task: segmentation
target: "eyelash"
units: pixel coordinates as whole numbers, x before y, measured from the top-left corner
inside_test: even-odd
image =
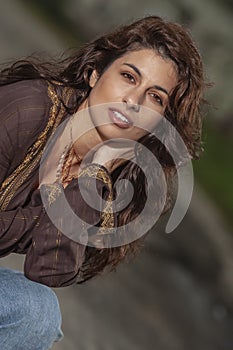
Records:
[[[155,95],[154,99],[162,106],[163,106],[163,101],[159,95],[155,93],[151,93],[151,95]]]
[[[126,79],[132,83],[132,79],[134,80],[133,82],[137,81],[136,80],[134,76],[130,73],[126,72],[124,72],[120,74],[124,77],[122,78],[125,78]],[[155,93],[151,93],[151,95],[155,95],[155,98],[154,98],[162,107],[163,105],[163,101],[159,95]]]
[[[124,72],[120,74],[123,76],[123,77],[131,82],[132,82],[131,79],[133,79],[135,83],[136,80],[134,76],[130,73],[126,72]]]

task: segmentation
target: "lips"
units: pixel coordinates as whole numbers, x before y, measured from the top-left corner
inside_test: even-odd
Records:
[[[133,124],[132,120],[127,116],[120,111],[116,109],[109,109],[109,114],[110,118],[114,124],[121,128],[125,128],[124,129],[131,127]]]

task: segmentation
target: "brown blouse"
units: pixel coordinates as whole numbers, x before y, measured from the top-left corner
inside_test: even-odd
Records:
[[[75,90],[57,85],[53,85],[43,80],[27,80],[0,87],[0,228],[0,258],[12,252],[26,255],[24,267],[25,275],[32,280],[53,287],[66,286],[76,282],[79,275],[80,268],[84,262],[86,246],[71,239],[52,223],[42,202],[41,193],[37,188],[39,167],[42,154],[48,140],[52,136],[59,125],[68,115],[60,101],[59,96],[69,105],[75,97]],[[81,172],[78,179],[73,179],[64,191],[66,198],[74,212],[89,224],[97,228],[97,232],[114,226],[116,220],[111,207],[112,191],[112,180],[110,175],[104,167],[97,164],[88,164]],[[100,197],[92,195],[90,183],[94,181],[98,191],[103,199],[107,200],[107,208],[103,208]],[[86,195],[96,207],[101,208],[100,211],[89,207],[82,197],[80,190],[81,185]],[[56,190],[50,205],[56,206],[61,192],[56,184]],[[72,227],[72,221],[69,226],[81,234],[86,229],[84,225]],[[51,187],[45,185],[41,188],[46,192]],[[61,212],[55,207],[58,216]],[[97,168],[98,176],[94,175]]]

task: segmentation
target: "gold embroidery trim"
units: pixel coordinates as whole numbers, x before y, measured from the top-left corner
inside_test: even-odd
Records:
[[[98,179],[102,181],[109,187],[110,191],[112,190],[112,184],[110,176],[107,173],[104,169],[99,167],[98,165],[92,164],[80,171],[78,177],[86,176],[91,177]]]
[[[114,216],[112,203],[113,199],[112,182],[110,177],[106,171],[106,170],[95,164],[91,164],[79,172],[78,176],[73,176],[73,178],[78,178],[86,176],[101,180],[102,181],[106,184],[109,190],[108,198],[106,200],[107,203],[103,209],[100,219],[100,227],[98,231],[97,235],[102,235],[106,234],[108,229],[110,229],[114,227]],[[51,195],[49,195],[49,205],[51,205],[57,198],[60,194],[60,190],[58,186],[54,183],[54,189],[52,184],[50,188],[52,189]]]
[[[48,123],[45,128],[41,133],[36,141],[29,149],[24,159],[8,178],[3,182],[0,188],[0,210],[5,211],[15,193],[27,178],[39,162],[41,158],[49,136],[53,135],[62,118],[64,115],[64,106],[61,104],[52,84],[48,82],[48,95],[52,102],[52,106],[50,110]],[[69,88],[64,88],[63,92],[63,96],[65,104],[69,101],[70,97],[73,92],[73,90]]]
[[[101,219],[100,228],[97,233],[97,235],[103,235],[107,233],[107,229],[115,227],[114,226],[114,216],[112,202],[113,200],[112,183],[111,179],[107,172],[102,168],[101,168],[97,165],[93,164],[80,171],[78,177],[86,176],[93,177],[102,181],[107,185],[109,189],[109,193],[108,197],[106,201],[107,203],[101,215]]]
[[[56,183],[52,184],[49,184],[43,185],[43,188],[46,192],[48,203],[49,208],[57,199],[60,195],[61,195],[62,191],[61,187]]]

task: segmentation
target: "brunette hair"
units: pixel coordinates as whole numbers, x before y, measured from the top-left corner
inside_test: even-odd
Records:
[[[130,24],[119,27],[112,32],[105,34],[81,47],[78,51],[57,62],[47,63],[42,63],[32,59],[17,62],[10,67],[2,71],[0,79],[0,85],[11,83],[18,80],[42,78],[52,82],[56,81],[62,84],[77,89],[77,99],[73,105],[66,109],[71,115],[90,93],[89,79],[94,68],[100,76],[114,60],[128,52],[145,48],[152,49],[164,58],[173,61],[177,70],[178,82],[169,99],[169,103],[165,111],[165,117],[170,121],[184,141],[192,159],[198,159],[202,151],[201,136],[202,120],[201,107],[203,100],[203,91],[205,86],[202,61],[199,53],[188,31],[182,26],[176,23],[166,21],[157,16],[148,16]],[[158,174],[153,174],[145,160],[144,167],[148,167],[151,176],[146,179],[140,167],[134,163],[128,162],[112,174],[115,184],[119,179],[126,178],[134,187],[134,195],[132,201],[125,209],[118,213],[118,224],[122,226],[136,217],[141,211],[148,192],[153,187],[158,185]],[[82,279],[79,284],[101,273],[108,267],[110,271],[115,270],[118,263],[127,257],[136,255],[143,245],[146,234],[139,239],[133,242],[119,247],[99,249],[92,247],[87,247],[85,261],[82,267]],[[159,141],[152,132],[138,141],[148,148],[156,156],[162,167],[168,184],[168,192],[163,213],[170,209],[173,201],[172,190],[172,180],[176,173],[176,167],[163,142]],[[157,207],[162,198],[151,204],[151,215]],[[122,184],[118,193],[120,202],[125,190]],[[168,142],[175,144],[172,131],[168,138]]]

